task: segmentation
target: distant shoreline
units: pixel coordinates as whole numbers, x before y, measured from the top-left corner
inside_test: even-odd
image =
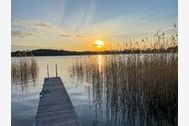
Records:
[[[58,50],[52,49],[38,49],[29,51],[23,50],[24,51],[19,51],[11,52],[11,57],[25,57],[38,56],[36,57],[45,56],[71,56],[88,55],[106,55],[123,54],[145,54],[152,53],[150,54],[155,53],[177,53],[178,51],[178,46],[174,47],[170,47],[166,49],[162,48],[163,49],[155,49],[139,50],[128,50],[116,51],[118,50],[114,51],[84,51],[80,52],[76,51]]]

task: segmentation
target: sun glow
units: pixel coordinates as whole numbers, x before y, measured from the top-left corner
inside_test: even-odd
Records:
[[[104,42],[101,40],[96,40],[94,44],[95,47],[99,48],[103,48],[104,46]]]

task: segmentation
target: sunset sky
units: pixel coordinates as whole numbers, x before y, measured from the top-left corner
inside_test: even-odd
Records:
[[[97,50],[94,46],[94,42],[97,40],[102,40],[104,43],[104,49],[109,49],[111,44],[118,44],[127,40],[136,38],[140,38],[153,35],[157,29],[161,28],[168,33],[173,29],[173,23],[177,23],[178,14],[177,9],[177,0],[12,0],[12,27],[11,31],[12,39],[12,51],[30,49],[45,48],[52,49],[56,49],[75,50],[79,51],[88,50]]]

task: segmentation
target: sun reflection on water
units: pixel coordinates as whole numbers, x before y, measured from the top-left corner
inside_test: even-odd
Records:
[[[99,72],[103,71],[102,70],[102,66],[103,60],[101,55],[98,55],[97,59],[98,61]]]

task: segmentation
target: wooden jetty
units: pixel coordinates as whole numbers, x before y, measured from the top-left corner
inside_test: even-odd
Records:
[[[41,91],[40,95],[40,99],[38,108],[35,122],[35,126],[80,126],[79,119],[75,109],[64,86],[62,81],[60,77],[52,77],[50,78],[45,78],[42,91]]]

